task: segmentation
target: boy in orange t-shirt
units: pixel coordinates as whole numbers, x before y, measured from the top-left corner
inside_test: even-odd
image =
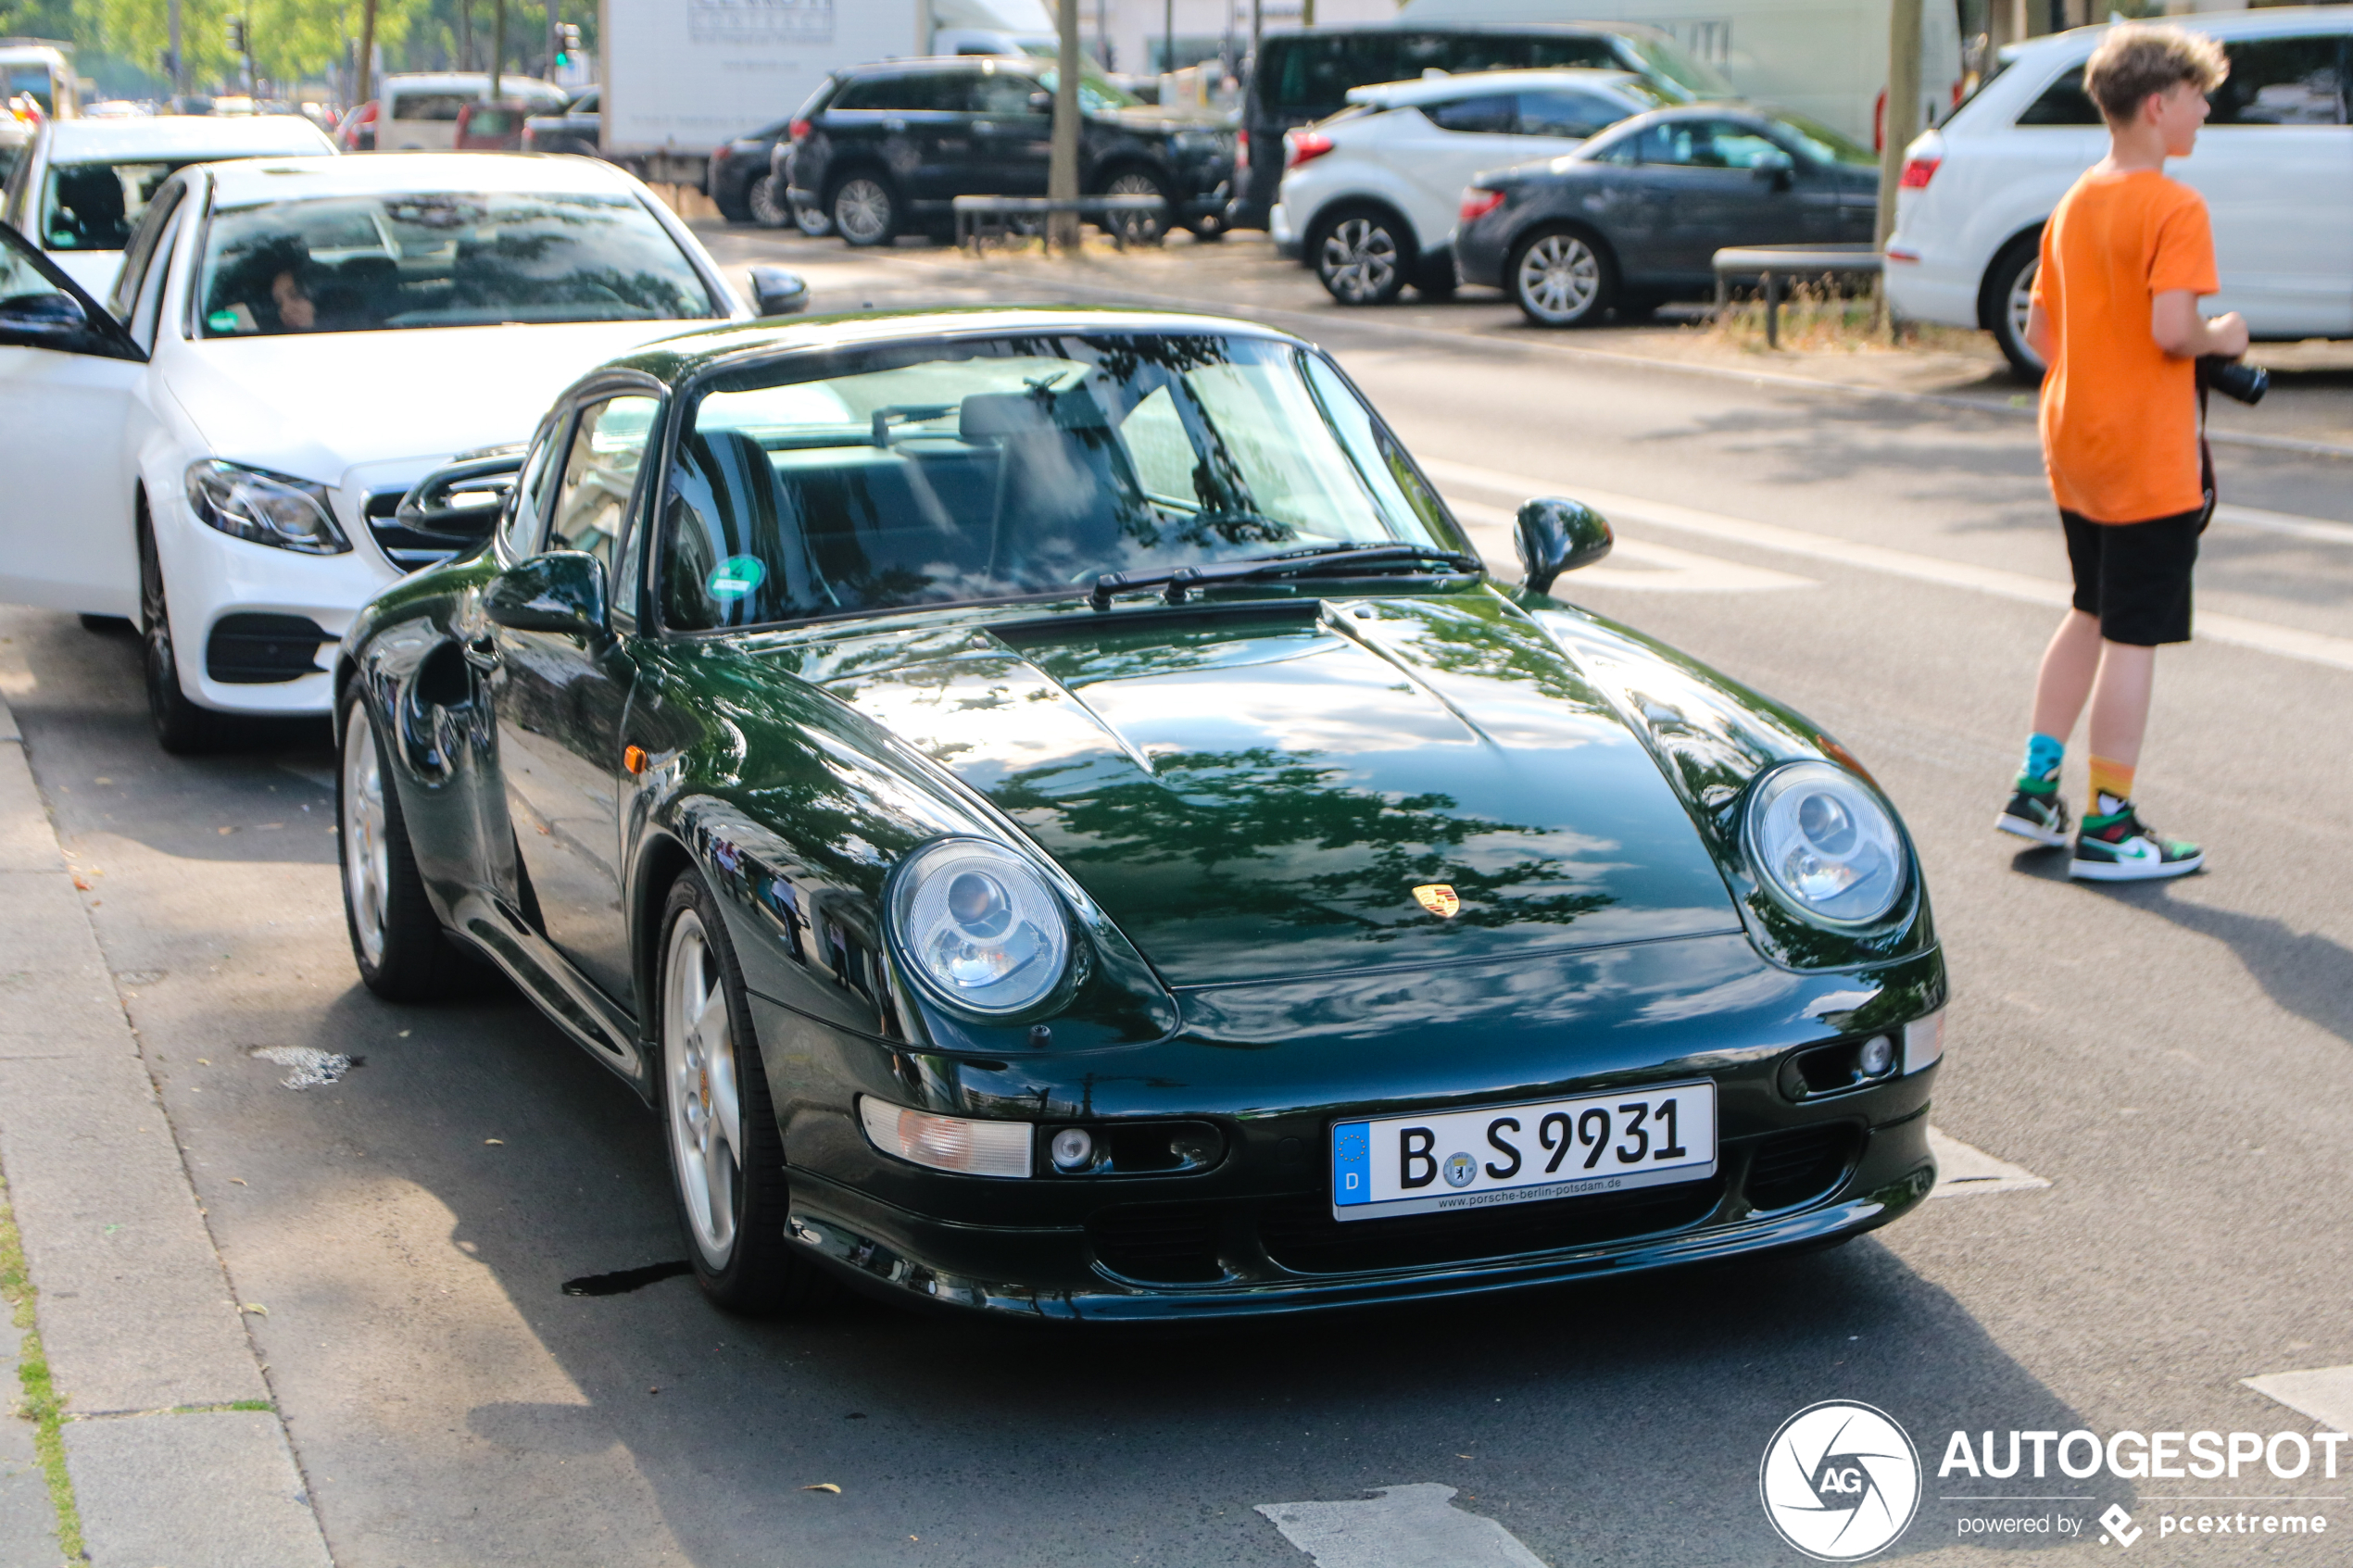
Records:
[[[2197,846],[2161,837],[2141,821],[2132,800],[2133,782],[2146,723],[2156,645],[2190,640],[2192,570],[2208,506],[2199,445],[2196,359],[2244,354],[2248,330],[2235,312],[2203,320],[2195,301],[2218,290],[2208,217],[2201,196],[2162,173],[2166,157],[2188,157],[2227,68],[2219,44],[2170,26],[2116,24],[2086,62],[2083,85],[2108,121],[2111,152],[2069,189],[2045,226],[2026,337],[2047,364],[2039,418],[2048,475],[2062,519],[2074,580],[2072,607],[2042,658],[2025,765],[1997,827],[2056,847],[2069,844],[2067,809],[2057,792],[2064,745],[2089,699],[2092,797],[2073,841],[2070,875],[2109,881],[2177,876],[2199,869],[2204,858]]]

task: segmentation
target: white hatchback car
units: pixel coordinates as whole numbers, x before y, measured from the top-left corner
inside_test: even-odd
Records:
[[[2168,165],[2168,172],[2202,193],[2211,215],[2221,290],[2201,308],[2241,311],[2258,340],[2353,336],[2353,123],[2348,123],[2347,76],[2353,55],[2353,6],[2171,18],[2222,43],[2232,67],[2192,157]],[[1897,314],[1912,320],[1990,330],[2020,372],[2038,377],[2044,367],[2023,338],[2043,226],[2063,193],[2108,147],[2101,118],[2082,89],[2082,67],[2106,29],[2095,26],[2005,49],[2000,71],[1942,126],[1911,143],[1899,191],[1896,227],[1886,246],[1888,293]]]
[[[1478,172],[1560,156],[1612,123],[1669,103],[1658,90],[1632,73],[1588,69],[1485,71],[1351,89],[1350,109],[1285,134],[1285,169],[1269,224],[1278,252],[1312,268],[1333,298],[1345,305],[1387,304],[1409,282],[1428,296],[1452,294],[1457,279],[1449,239],[1466,187]]]
[[[315,124],[297,115],[227,117],[181,116],[44,121],[9,181],[0,220],[33,240],[85,291],[101,297],[110,289],[125,245],[157,191],[170,174],[190,164],[252,157],[333,154],[333,143]]]
[[[477,546],[495,521],[496,498],[455,516],[399,511],[409,486],[459,453],[523,440],[558,393],[586,369],[652,339],[749,312],[694,237],[636,181],[610,166],[563,156],[425,155],[263,160],[190,167],[163,182],[131,244],[108,305],[101,308],[17,233],[0,227],[0,420],[12,459],[0,495],[0,600],[138,620],[145,636],[149,706],[167,750],[203,747],[215,712],[302,716],[328,713],[330,676],[316,662],[367,599],[408,571]],[[569,460],[616,483],[584,450]]]

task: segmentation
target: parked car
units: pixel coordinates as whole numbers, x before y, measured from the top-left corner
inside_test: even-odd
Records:
[[[837,72],[788,126],[794,147],[788,200],[826,213],[848,244],[861,246],[885,245],[903,231],[950,229],[952,197],[962,194],[1047,194],[1055,69],[1035,58],[963,56],[895,61]],[[1198,233],[1220,229],[1230,189],[1234,133],[1221,123],[1176,116],[1138,103],[1097,75],[1081,82],[1080,189],[1088,194],[1159,195],[1175,220]]]
[[[1327,357],[1253,323],[1158,312],[1001,308],[874,316],[686,335],[589,372],[541,416],[510,515],[485,546],[380,593],[333,654],[345,910],[362,982],[394,1000],[430,999],[456,978],[452,939],[509,972],[548,1018],[656,1109],[695,1274],[724,1308],[791,1309],[844,1275],[883,1293],[1022,1320],[1189,1320],[1475,1293],[1838,1242],[1913,1209],[1935,1181],[1927,1129],[1947,984],[1918,859],[1892,806],[1842,747],[1783,707],[1554,595],[1558,577],[1608,549],[1607,523],[1573,501],[1521,508],[1522,583],[1496,583],[1410,456]]]
[[[1332,297],[1345,305],[1387,303],[1410,282],[1425,295],[1448,296],[1457,283],[1451,238],[1465,188],[1479,170],[1565,154],[1611,123],[1661,107],[1665,97],[1640,78],[1626,72],[1563,69],[1478,73],[1351,89],[1351,107],[1335,117],[1285,133],[1285,172],[1269,226],[1277,251],[1313,269]]]
[[[2353,11],[2335,6],[2168,19],[2221,42],[2231,68],[2191,157],[2169,163],[2167,172],[2203,194],[2212,220],[2221,290],[2199,307],[2240,312],[2259,340],[2353,336],[2353,145],[2346,88],[2353,45]],[[2019,372],[2039,378],[2044,364],[2024,341],[2024,329],[2043,226],[2061,195],[2107,149],[2102,119],[2082,87],[2082,67],[2105,30],[2095,26],[2006,48],[1998,72],[1944,124],[1909,145],[1885,268],[1889,300],[1902,318],[1989,330]]]
[[[705,190],[728,222],[740,224],[757,221],[769,228],[779,227],[790,220],[789,207],[782,196],[782,184],[762,192],[756,189],[770,178],[773,152],[779,144],[788,144],[789,119],[781,119],[731,139],[714,148],[708,162]]]
[[[522,150],[550,153],[566,153],[595,157],[599,155],[601,136],[601,87],[591,85],[551,112],[535,113],[524,120],[522,140]]]
[[[6,113],[4,105],[0,105],[0,187],[4,187],[33,139],[33,127]]]
[[[44,120],[0,197],[0,220],[32,240],[88,293],[101,297],[111,287],[125,245],[157,189],[171,173],[190,164],[254,156],[333,154],[333,143],[307,119],[290,116],[228,119],[172,117],[98,120]]]
[[[1465,194],[1453,245],[1463,282],[1504,288],[1534,323],[1554,327],[1593,324],[1611,312],[1639,316],[1667,299],[1703,296],[1714,288],[1713,254],[1730,245],[1870,243],[1875,224],[1880,160],[1868,149],[1801,117],[1718,103],[1660,110],[1622,122],[1559,159],[1480,175]]]
[[[1624,70],[1639,76],[1674,102],[1736,98],[1738,94],[1721,75],[1689,54],[1662,31],[1640,23],[1604,22],[1557,24],[1327,27],[1265,33],[1244,93],[1232,200],[1226,217],[1229,228],[1266,229],[1283,170],[1282,134],[1291,129],[1331,117],[1346,108],[1350,89],[1420,78],[1434,70],[1453,74],[1519,69],[1586,68]]]
[[[14,447],[42,458],[14,465],[0,495],[0,600],[140,620],[145,637],[149,709],[166,749],[201,748],[216,732],[213,714],[324,715],[332,696],[318,651],[338,640],[360,603],[403,574],[477,544],[487,519],[435,519],[400,510],[408,488],[452,454],[523,438],[535,408],[588,365],[693,322],[749,315],[695,238],[641,184],[615,169],[585,160],[458,154],[246,160],[189,167],[163,181],[147,207],[106,307],[7,227],[9,320],[1,322],[0,422]]]
[[[379,110],[373,121],[375,151],[454,150],[459,113],[468,106],[489,98],[489,78],[486,72],[395,73],[382,78],[376,101]],[[540,80],[501,73],[500,98],[522,104],[531,113],[549,112],[561,107],[569,97],[563,89]]]

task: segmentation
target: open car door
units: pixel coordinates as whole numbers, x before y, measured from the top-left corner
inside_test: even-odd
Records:
[[[138,614],[138,568],[132,518],[133,455],[126,449],[127,415],[148,358],[126,330],[13,228],[0,224],[0,601],[125,617]]]

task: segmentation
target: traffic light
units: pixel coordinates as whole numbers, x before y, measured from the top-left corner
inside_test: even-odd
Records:
[[[226,22],[226,38],[229,50],[233,55],[243,56],[248,52],[247,26],[245,19],[240,17],[230,17]]]
[[[577,24],[562,23],[557,27],[558,58],[559,65],[568,65],[573,56],[582,50],[582,30]]]

